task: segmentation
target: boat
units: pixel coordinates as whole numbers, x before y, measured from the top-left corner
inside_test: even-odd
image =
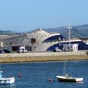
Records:
[[[77,77],[73,77],[68,74],[67,75],[66,68],[66,60],[65,58],[64,67],[64,75],[62,76],[57,75],[56,78],[57,76],[58,81],[63,82],[82,82],[83,81],[83,77],[79,78]],[[70,49],[70,31],[71,27],[70,26],[68,27],[69,31],[69,51]]]
[[[2,77],[2,72],[4,71],[0,71],[0,85],[6,85],[15,83],[15,77],[6,77],[8,78]]]
[[[83,78],[80,78],[68,76],[56,76],[58,79],[58,81],[63,82],[82,82],[83,80]]]

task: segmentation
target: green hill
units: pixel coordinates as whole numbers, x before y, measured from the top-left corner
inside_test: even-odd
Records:
[[[71,37],[74,38],[80,38],[78,37],[88,38],[88,25],[80,25],[78,26],[72,26],[71,33]],[[68,37],[68,30],[66,26],[62,26],[64,27],[52,28],[44,29],[49,32],[58,32],[67,37]]]

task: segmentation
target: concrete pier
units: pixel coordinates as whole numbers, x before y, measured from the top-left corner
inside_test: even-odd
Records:
[[[9,63],[13,62],[11,63],[18,62],[29,62],[44,61],[59,61],[67,59],[70,60],[87,60],[88,58],[88,52],[86,51],[76,51],[74,52],[35,52],[21,53],[8,53],[0,54],[0,63]]]

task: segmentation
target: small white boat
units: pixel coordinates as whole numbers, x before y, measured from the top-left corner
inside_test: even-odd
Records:
[[[15,77],[10,77],[6,78],[2,77],[2,72],[4,71],[0,71],[0,85],[4,85],[11,84],[15,83]]]
[[[83,78],[80,78],[68,76],[56,76],[58,79],[58,81],[63,82],[82,82],[83,80]]]

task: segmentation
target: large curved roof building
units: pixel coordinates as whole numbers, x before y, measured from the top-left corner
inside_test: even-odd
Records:
[[[56,46],[57,43],[58,45],[59,40],[63,40],[63,36],[59,33],[49,33],[40,28],[37,29],[29,33],[23,34],[19,36],[12,37],[4,40],[3,43],[4,41],[4,46],[7,47],[12,47],[14,51],[15,50],[16,50],[19,48],[17,47],[24,46],[30,51],[50,51],[53,49],[48,49],[52,46],[54,51],[55,48],[54,45]]]
[[[29,33],[24,34],[17,36],[16,36],[9,38],[3,40],[3,47],[6,48],[10,48],[14,51],[16,51],[20,48],[18,47],[25,46],[25,48],[29,51],[53,51],[58,50],[56,51],[61,50],[68,50],[69,48],[69,41],[64,38],[63,35],[62,35],[59,33],[49,33],[40,28],[37,29]],[[82,40],[78,39],[72,39],[74,40],[70,40],[70,49],[79,50],[88,50],[88,44],[84,43]]]

